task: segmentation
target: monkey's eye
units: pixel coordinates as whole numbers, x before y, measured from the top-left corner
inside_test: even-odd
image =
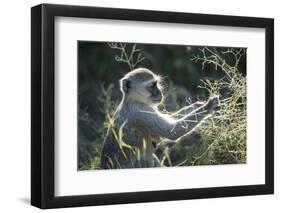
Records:
[[[157,85],[157,82],[155,82],[150,86],[153,90]]]
[[[150,91],[152,91],[156,89],[157,87],[157,81],[153,82],[149,84],[148,84],[146,88]]]

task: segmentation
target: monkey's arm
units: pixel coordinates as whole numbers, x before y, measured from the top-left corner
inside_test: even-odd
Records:
[[[191,131],[198,125],[206,118],[207,118],[214,109],[218,104],[218,97],[213,97],[204,105],[198,108],[191,113],[185,116],[180,119],[175,119],[172,117],[161,113],[157,111],[153,112],[155,113],[149,112],[143,112],[139,117],[144,126],[148,127],[149,131],[155,136],[162,137],[166,138],[170,140],[177,140]]]
[[[170,115],[174,118],[178,118],[178,119],[183,117],[188,114],[200,107],[204,105],[206,103],[202,102],[198,102],[200,101],[196,102],[188,106],[186,106],[175,112]]]

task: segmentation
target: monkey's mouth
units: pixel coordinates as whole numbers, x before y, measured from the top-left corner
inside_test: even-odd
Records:
[[[155,103],[158,103],[162,101],[162,96],[157,96],[159,97],[152,97],[152,101]]]

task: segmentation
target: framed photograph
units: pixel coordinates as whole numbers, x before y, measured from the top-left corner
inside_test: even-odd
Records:
[[[31,204],[40,208],[51,208],[189,199],[266,194],[273,194],[274,187],[274,20],[269,18],[261,18],[155,11],[43,4],[31,8],[31,58],[32,94],[31,185]]]

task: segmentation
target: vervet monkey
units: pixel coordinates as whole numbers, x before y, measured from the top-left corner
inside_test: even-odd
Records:
[[[174,141],[178,141],[184,136],[188,134],[201,124],[200,123],[210,115],[218,105],[219,101],[217,96],[211,97],[206,103],[202,102],[197,102],[189,106],[184,107],[177,112],[171,114],[163,113],[158,110],[158,105],[162,102],[163,98],[161,83],[161,78],[148,69],[144,68],[137,68],[124,76],[120,81],[120,89],[122,93],[122,99],[113,117],[113,124],[108,130],[105,139],[101,155],[101,168],[106,169],[121,168],[154,167],[154,162],[153,158],[154,152],[154,147],[153,143],[158,142],[162,138]]]

